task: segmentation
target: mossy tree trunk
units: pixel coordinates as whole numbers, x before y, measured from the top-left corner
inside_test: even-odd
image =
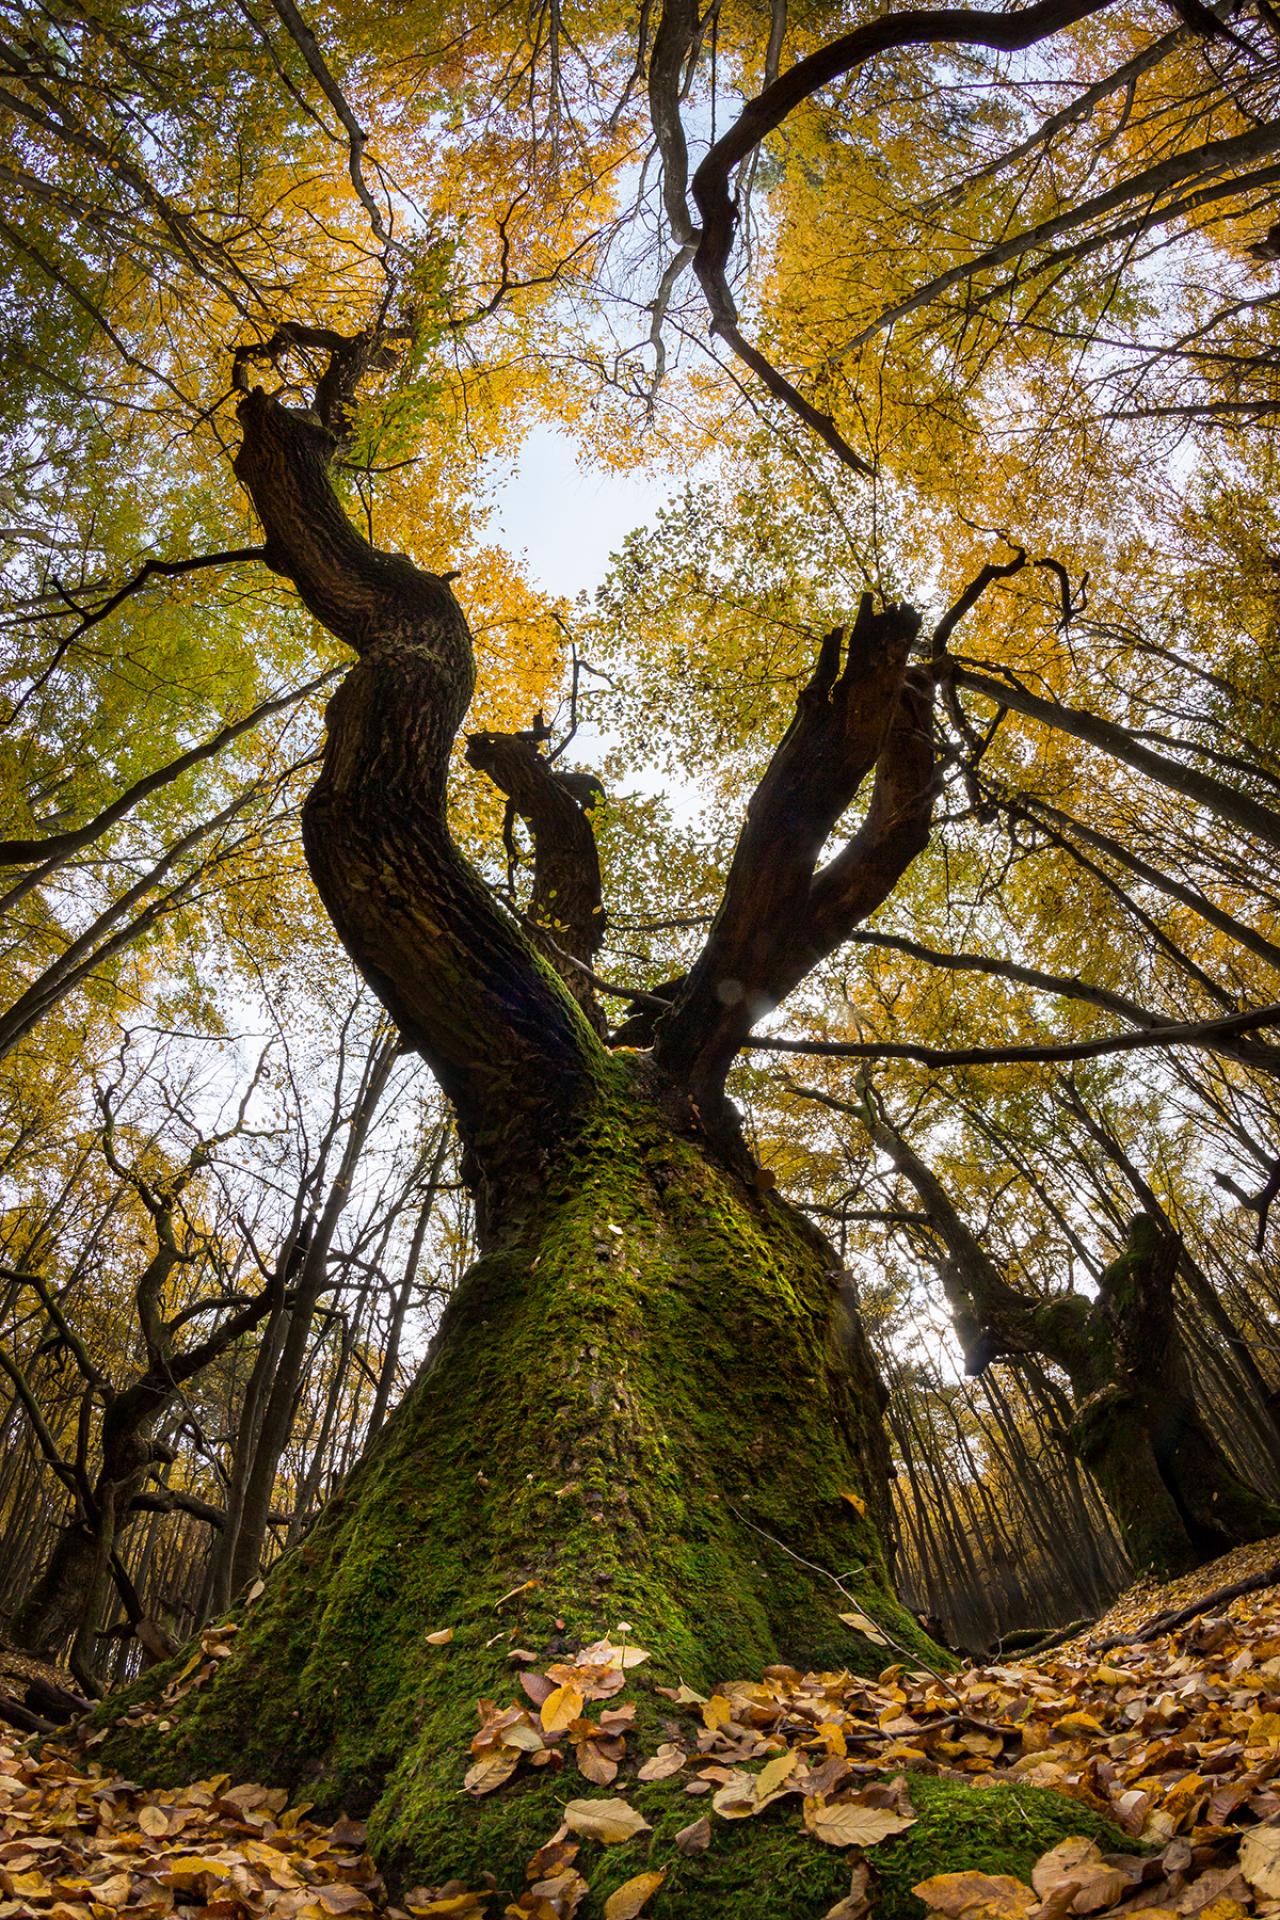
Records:
[[[1100,1485],[1134,1566],[1169,1576],[1280,1530],[1280,1508],[1242,1482],[1200,1413],[1176,1313],[1174,1286],[1182,1247],[1166,1222],[1145,1212],[1132,1220],[1125,1250],[1102,1274],[1094,1301],[1074,1292],[1038,1302],[1009,1283],[966,1224],[943,1185],[886,1114],[867,1084],[857,1112],[874,1139],[918,1193],[945,1253],[938,1263],[969,1372],[977,1374],[1001,1356],[1038,1354],[1060,1367],[1070,1383],[1074,1405],[1064,1440]]]
[[[831,633],[754,800],[702,959],[648,1014],[651,1047],[610,1044],[587,977],[604,915],[588,810],[594,789],[545,757],[542,733],[473,736],[468,750],[523,818],[535,844],[534,937],[500,903],[450,839],[445,808],[449,756],[473,688],[470,634],[447,581],[370,546],[349,522],[330,479],[359,378],[385,354],[386,342],[290,326],[237,363],[244,439],[235,464],[266,530],[265,557],[360,658],[331,703],[324,768],[303,816],[310,869],[346,948],[454,1103],[485,1251],[449,1306],[424,1373],[307,1539],[274,1570],[214,1681],[146,1731],[113,1736],[131,1768],[252,1772],[373,1814],[372,1835],[384,1864],[410,1877],[519,1872],[577,1786],[548,1768],[489,1800],[460,1795],[477,1700],[515,1697],[514,1645],[546,1662],[610,1632],[649,1650],[638,1705],[655,1739],[664,1705],[652,1682],[707,1684],[778,1661],[880,1669],[887,1646],[838,1619],[856,1605],[912,1654],[930,1645],[891,1596],[883,1396],[848,1281],[826,1242],[774,1192],[749,1156],[722,1087],[750,1027],[887,894],[928,837],[934,781],[929,685],[906,666],[916,615],[865,601],[852,630]],[[322,361],[312,409],[299,412],[247,382],[249,364]],[[816,865],[834,826],[868,775],[873,789],[863,826],[833,860]]]
[[[375,1810],[371,1832],[380,1861],[414,1878],[517,1869],[556,1825],[548,1804],[594,1790],[575,1773],[518,1784],[477,1802],[460,1793],[479,1699],[522,1700],[512,1648],[535,1652],[539,1669],[586,1643],[623,1636],[649,1651],[640,1698],[656,1745],[658,1715],[670,1711],[650,1683],[710,1688],[775,1662],[877,1671],[894,1656],[839,1620],[855,1604],[911,1655],[931,1657],[927,1640],[893,1597],[884,1553],[886,1462],[877,1378],[843,1274],[802,1216],[715,1159],[674,1115],[648,1061],[626,1057],[602,1064],[588,1111],[522,1224],[501,1236],[461,1283],[421,1377],[306,1541],[271,1576],[216,1680],[177,1714],[165,1747],[169,1769],[186,1775],[223,1770],[298,1786],[325,1804]]]

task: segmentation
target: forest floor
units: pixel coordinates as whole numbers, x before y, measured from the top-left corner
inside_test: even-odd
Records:
[[[913,1775],[953,1776],[975,1787],[1052,1787],[1113,1820],[1134,1850],[1107,1852],[1085,1835],[1064,1840],[1016,1874],[973,1871],[960,1828],[955,1858],[915,1886],[921,1912],[951,1920],[1048,1920],[1142,1912],[1145,1920],[1231,1920],[1280,1915],[1280,1584],[1222,1600],[1155,1637],[1135,1638],[1164,1612],[1198,1606],[1223,1588],[1277,1569],[1280,1539],[1242,1550],[1165,1587],[1141,1582],[1077,1639],[1032,1657],[935,1676],[890,1663],[877,1681],[775,1668],[702,1699],[683,1687],[669,1692],[668,1738],[651,1754],[635,1752],[625,1688],[641,1685],[642,1650],[615,1664],[594,1648],[544,1675],[526,1667],[513,1678],[514,1705],[480,1704],[467,1790],[499,1793],[524,1768],[549,1764],[571,1781],[563,1822],[530,1863],[527,1889],[516,1898],[454,1884],[386,1895],[355,1819],[321,1827],[280,1791],[222,1778],[148,1791],[94,1764],[94,1741],[0,1741],[0,1920],[104,1920],[116,1914],[185,1920],[326,1920],[345,1914],[461,1920],[573,1920],[587,1893],[579,1855],[604,1844],[634,1848],[638,1871],[605,1902],[605,1920],[679,1912],[660,1892],[670,1867],[639,1844],[650,1828],[626,1796],[639,1782],[667,1779],[689,1796],[689,1820],[673,1843],[685,1855],[715,1847],[720,1822],[761,1817],[794,1821],[819,1847],[845,1849],[851,1884],[828,1920],[875,1920],[877,1876],[911,1838]],[[209,1631],[168,1693],[198,1685],[215,1669],[233,1628]]]

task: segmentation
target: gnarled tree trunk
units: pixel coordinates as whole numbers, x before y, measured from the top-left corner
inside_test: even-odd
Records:
[[[604,1636],[649,1652],[630,1692],[650,1752],[671,1709],[654,1685],[707,1687],[777,1661],[878,1671],[894,1653],[929,1658],[931,1644],[891,1595],[882,1393],[847,1279],[826,1241],[759,1176],[722,1091],[726,1070],[756,1021],[884,897],[928,837],[934,774],[928,685],[906,666],[916,616],[865,602],[851,630],[831,633],[754,800],[703,957],[646,1015],[645,1047],[608,1042],[585,975],[599,937],[599,880],[580,787],[541,754],[537,732],[469,745],[530,828],[543,932],[531,939],[464,860],[448,834],[444,799],[450,751],[472,690],[470,635],[446,581],[369,546],[348,522],[329,478],[355,384],[379,344],[290,327],[252,357],[323,351],[329,363],[305,415],[258,390],[245,393],[238,469],[266,530],[266,557],[360,658],[331,703],[324,769],[305,810],[305,841],[315,881],[348,951],[454,1103],[484,1252],[450,1304],[423,1373],[308,1537],[273,1569],[213,1680],[147,1724],[116,1728],[109,1752],[152,1778],[230,1769],[302,1787],[324,1806],[368,1810],[378,1860],[395,1875],[438,1881],[493,1871],[518,1890],[526,1861],[585,1783],[552,1760],[489,1798],[462,1791],[478,1702],[520,1699],[513,1653],[543,1668]],[[751,1840],[708,1857],[693,1913],[761,1912]],[[823,868],[820,853],[864,778],[875,776],[860,830]],[[678,1784],[661,1798],[665,1826],[689,1822]],[[838,1860],[825,1873],[821,1911],[843,1891]]]
[[[1189,1365],[1176,1319],[1174,1285],[1181,1253],[1180,1239],[1163,1221],[1142,1213],[1133,1220],[1124,1252],[1101,1275],[1096,1300],[1074,1292],[1039,1302],[1009,1284],[963,1220],[940,1181],[867,1091],[857,1111],[875,1141],[918,1192],[946,1254],[938,1263],[969,1373],[981,1373],[994,1359],[1011,1354],[1039,1354],[1059,1366],[1069,1379],[1074,1404],[1066,1442],[1101,1487],[1134,1567],[1168,1575],[1191,1568],[1236,1546],[1280,1531],[1280,1509],[1241,1481],[1196,1405]]]
[[[541,1668],[580,1645],[623,1634],[651,1653],[643,1678],[708,1691],[777,1661],[878,1671],[892,1657],[838,1618],[852,1604],[881,1622],[904,1649],[928,1656],[927,1642],[892,1596],[882,1543],[886,1529],[886,1456],[877,1379],[850,1297],[829,1249],[793,1209],[708,1151],[643,1058],[602,1059],[572,1136],[561,1140],[541,1196],[520,1218],[494,1234],[448,1309],[428,1365],[308,1539],[271,1574],[220,1675],[177,1715],[164,1745],[170,1773],[226,1771],[302,1786],[326,1804],[376,1809],[372,1829],[379,1861],[404,1873],[441,1880],[505,1863],[514,1869],[556,1822],[539,1812],[544,1829],[527,1840],[529,1799],[539,1778],[563,1800],[591,1787],[533,1774],[523,1791],[475,1801],[460,1793],[478,1701],[522,1699],[512,1648],[530,1649]],[[519,1116],[511,1122],[512,1147],[537,1155]],[[658,1716],[671,1710],[645,1688],[654,1745]],[[451,1629],[448,1647],[426,1636]]]

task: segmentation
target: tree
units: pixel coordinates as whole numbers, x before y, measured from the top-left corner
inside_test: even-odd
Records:
[[[324,768],[303,815],[308,860],[344,944],[452,1099],[479,1201],[483,1258],[449,1306],[427,1370],[254,1620],[225,1677],[181,1732],[187,1764],[207,1765],[233,1736],[237,1761],[287,1779],[323,1755],[334,1793],[363,1796],[402,1765],[405,1701],[423,1685],[423,1621],[438,1620],[469,1642],[507,1589],[521,1589],[520,1633],[547,1646],[565,1631],[587,1641],[625,1617],[671,1675],[706,1684],[732,1659],[881,1662],[881,1650],[844,1626],[828,1569],[863,1566],[856,1591],[903,1645],[926,1645],[889,1590],[887,1467],[878,1377],[831,1248],[759,1175],[724,1094],[724,1076],[764,1005],[776,1003],[888,890],[926,840],[934,781],[928,695],[906,665],[916,617],[865,601],[851,630],[831,632],[753,803],[706,949],[657,1022],[652,1049],[610,1051],[582,1004],[590,984],[576,955],[601,907],[579,863],[574,889],[547,876],[591,857],[586,811],[530,738],[505,743],[521,774],[503,777],[532,833],[548,948],[576,994],[481,883],[450,837],[444,810],[448,755],[471,692],[470,634],[447,582],[368,545],[350,525],[328,479],[358,378],[382,343],[326,338],[327,374],[306,412],[250,386],[237,468],[263,519],[271,561],[360,657],[331,706]],[[387,1814],[383,1850],[406,1865],[493,1845],[492,1815],[468,1838],[442,1784],[456,1761],[457,1692],[498,1686],[505,1650],[479,1645],[437,1672],[418,1753],[441,1789]],[[824,867],[818,856],[860,784],[874,778],[865,822]],[[355,1651],[377,1615],[377,1671]],[[266,343],[272,363],[296,345],[287,335]],[[258,1696],[248,1748],[243,1687]],[[318,1717],[302,1706],[325,1674]],[[273,1668],[283,1691],[263,1698]],[[471,750],[493,764],[488,737]]]
[[[89,80],[71,80],[57,34],[11,49],[5,107],[21,128],[29,169],[14,259],[90,314],[93,339],[145,336],[144,374],[192,425],[185,496],[219,500],[217,436],[182,384],[219,386],[228,333],[240,439],[233,464],[263,536],[217,552],[268,570],[357,661],[332,699],[320,775],[302,815],[308,868],[343,946],[453,1103],[484,1251],[446,1310],[428,1365],[316,1527],[270,1578],[214,1682],[112,1750],[145,1767],[250,1768],[376,1810],[374,1836],[392,1871],[519,1871],[558,1799],[550,1764],[509,1797],[456,1796],[471,1701],[507,1693],[513,1636],[545,1658],[635,1633],[663,1679],[698,1684],[775,1659],[880,1666],[886,1638],[912,1658],[931,1648],[891,1595],[883,1397],[849,1280],[832,1249],[751,1152],[725,1083],[761,1020],[812,981],[924,860],[943,777],[981,813],[985,748],[959,694],[1002,700],[945,643],[978,596],[966,587],[913,660],[924,619],[893,594],[862,593],[854,618],[793,618],[790,669],[771,690],[782,723],[738,757],[762,760],[704,942],[681,967],[620,994],[636,1011],[610,1043],[597,974],[604,903],[591,825],[601,784],[559,770],[544,723],[475,727],[466,746],[532,842],[533,888],[522,906],[463,851],[484,812],[449,818],[450,764],[476,682],[472,636],[445,557],[465,512],[449,461],[509,437],[534,403],[581,407],[578,378],[603,419],[635,433],[658,405],[669,325],[678,278],[689,267],[712,335],[747,372],[689,401],[700,430],[757,404],[807,476],[810,435],[847,484],[912,478],[903,444],[924,420],[938,422],[935,469],[919,477],[922,515],[950,511],[1012,374],[1029,322],[947,358],[952,318],[880,384],[885,406],[865,410],[835,341],[855,302],[830,275],[777,326],[771,286],[739,300],[731,282],[757,164],[781,166],[775,262],[788,263],[797,209],[828,174],[840,190],[803,225],[809,236],[877,229],[866,203],[886,171],[915,193],[921,158],[893,74],[923,48],[933,154],[1006,133],[1011,60],[1062,34],[1098,68],[1080,97],[1084,147],[1098,100],[1193,52],[1093,0],[1049,0],[1004,14],[956,9],[803,21],[791,65],[781,66],[786,21],[734,20],[724,48],[746,103],[692,168],[686,97],[715,111],[719,46],[695,8],[675,0],[633,40],[602,10],[572,42],[555,8],[513,49],[502,13],[467,21],[458,49],[431,50],[442,90],[493,103],[483,137],[417,153],[441,94],[397,91],[401,32],[364,68],[365,19],[334,15],[409,184],[374,166],[361,117],[292,0],[276,0],[284,89],[238,38],[261,22],[221,15],[207,79],[183,73],[172,25],[143,47],[120,27],[84,38]],[[1048,272],[1067,232],[1114,259],[1151,196],[1230,187],[1238,214],[1270,149],[1251,67],[1240,99],[1213,69],[1213,112],[1252,129],[1213,140],[1159,93],[1099,148],[1110,184],[1032,221],[1015,246],[981,247],[967,278],[1034,254]],[[651,214],[662,220],[651,381],[598,346],[620,229],[633,238]],[[1203,1018],[1155,1015],[1078,1047],[1207,1045],[1247,1073],[1274,1063],[1244,1043],[1276,1010],[1260,997]],[[1032,462],[984,475],[940,558],[974,584],[972,514],[1034,520],[1054,480]],[[1188,796],[1274,850],[1273,813],[1240,767],[1185,781]],[[1172,788],[1165,751],[1079,719],[1057,730]],[[1043,557],[1057,622],[1044,658],[1066,675],[1077,590],[1063,561]],[[56,377],[90,410],[93,393],[57,341],[27,340],[42,406]],[[619,215],[623,157],[653,137],[662,198]],[[1002,226],[1022,196],[1021,147],[1001,156],[979,226]],[[867,84],[873,107],[847,153],[818,96]],[[331,130],[296,104],[298,74],[335,119],[347,182],[309,164]],[[707,1899],[754,1892],[749,1853],[708,1865]],[[886,328],[958,283],[940,274],[888,293]],[[935,208],[895,264],[910,279],[917,251],[950,243],[947,210]],[[841,1033],[825,1044],[834,1059],[921,1045]],[[992,111],[958,111],[968,72],[1000,78]],[[1062,371],[1056,343],[1014,383],[1025,400]],[[69,216],[59,247],[29,230],[49,195]],[[1069,311],[1092,342],[1109,304],[1088,290]],[[473,1788],[516,1771],[515,1748],[490,1753]],[[112,245],[123,226],[143,274],[116,273]],[[378,476],[420,462],[385,511]],[[138,140],[133,101],[145,96],[156,137]],[[1155,178],[1133,147],[1175,149]],[[496,336],[474,370],[467,352],[486,320]],[[185,142],[167,139],[174,78]],[[1018,693],[1023,718],[1044,718],[1037,695]],[[609,116],[594,102],[621,75]]]
[[[69,1665],[84,1688],[98,1692],[94,1637],[110,1586],[117,1585],[135,1634],[153,1659],[172,1651],[158,1625],[144,1615],[119,1558],[119,1542],[138,1514],[157,1504],[182,1505],[186,1496],[174,1489],[160,1493],[149,1483],[173,1453],[158,1430],[165,1416],[199,1375],[261,1322],[273,1300],[268,1288],[246,1294],[217,1237],[186,1217],[183,1201],[220,1146],[243,1130],[254,1078],[231,1128],[199,1138],[180,1164],[154,1171],[121,1160],[113,1089],[100,1089],[101,1149],[109,1169],[147,1215],[152,1246],[130,1289],[139,1355],[123,1383],[96,1360],[46,1276],[7,1270],[11,1286],[32,1290],[48,1323],[50,1339],[64,1348],[80,1377],[79,1408],[69,1458],[48,1428],[26,1371],[15,1357],[0,1348],[0,1364],[28,1413],[47,1464],[73,1495],[73,1511],[59,1531],[45,1565],[15,1614],[13,1632],[18,1645],[54,1653],[71,1633]],[[174,1310],[174,1279],[196,1262],[214,1283]]]
[[[980,1374],[996,1359],[1037,1354],[1057,1365],[1069,1380],[1074,1403],[1065,1441],[1103,1489],[1133,1564],[1167,1577],[1240,1544],[1280,1531],[1280,1509],[1245,1485],[1232,1468],[1196,1405],[1191,1370],[1175,1313],[1174,1284],[1184,1252],[1179,1237],[1157,1213],[1143,1212],[1132,1219],[1123,1252],[1101,1272],[1094,1299],[1072,1290],[1039,1300],[1010,1285],[964,1220],[942,1184],[865,1084],[858,1113],[875,1143],[917,1192],[945,1251],[938,1264],[969,1373]]]

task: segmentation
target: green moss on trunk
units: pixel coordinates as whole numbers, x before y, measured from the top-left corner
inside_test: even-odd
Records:
[[[393,1874],[437,1882],[485,1868],[512,1876],[555,1825],[554,1803],[582,1790],[540,1774],[478,1802],[460,1791],[479,1698],[517,1698],[512,1645],[532,1650],[543,1664],[628,1622],[631,1640],[652,1652],[634,1687],[651,1724],[664,1707],[651,1686],[683,1679],[697,1688],[783,1660],[802,1666],[878,1671],[889,1656],[838,1619],[850,1602],[824,1568],[912,1655],[941,1658],[892,1595],[878,1525],[886,1500],[877,1379],[829,1247],[777,1197],[759,1193],[674,1125],[633,1060],[614,1061],[575,1148],[551,1168],[538,1212],[471,1271],[448,1310],[430,1361],[405,1401],[305,1542],[274,1570],[215,1681],[182,1703],[166,1725],[114,1732],[111,1755],[151,1779],[228,1771],[300,1788],[322,1808],[367,1812],[378,1859]],[[455,1637],[443,1648],[426,1637],[447,1626]]]

